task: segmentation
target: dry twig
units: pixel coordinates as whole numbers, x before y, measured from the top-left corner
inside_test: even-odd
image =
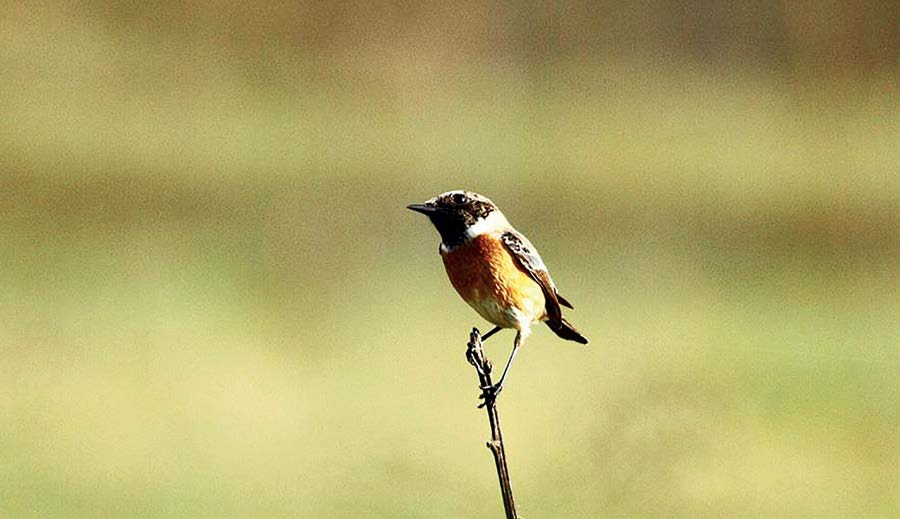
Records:
[[[487,444],[494,457],[507,519],[518,519],[515,509],[499,418],[496,406],[496,393],[482,389],[493,386],[491,377],[492,365],[489,359],[484,356],[480,332],[477,328],[473,328],[468,345],[466,356],[470,364],[474,366],[477,372],[484,402],[478,407],[484,407],[488,415],[491,431],[491,439]]]

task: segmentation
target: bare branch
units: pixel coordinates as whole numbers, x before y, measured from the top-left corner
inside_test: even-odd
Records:
[[[496,407],[496,392],[483,390],[481,397],[485,401],[478,407],[485,407],[488,416],[491,430],[491,440],[486,444],[494,456],[502,496],[507,519],[518,519],[513,498],[508,470],[499,417]],[[488,388],[493,385],[491,377],[492,364],[484,355],[480,333],[477,328],[473,328],[467,347],[466,358],[475,367],[479,380],[480,388]]]

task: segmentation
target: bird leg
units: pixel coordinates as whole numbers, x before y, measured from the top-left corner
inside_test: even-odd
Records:
[[[514,341],[513,348],[499,381],[491,386],[482,387],[483,392],[482,397],[486,399],[491,398],[495,398],[500,392],[511,365],[522,342],[522,332],[518,330]]]
[[[501,326],[495,326],[495,327],[483,335],[481,337],[482,342],[486,341],[488,338],[501,330]]]

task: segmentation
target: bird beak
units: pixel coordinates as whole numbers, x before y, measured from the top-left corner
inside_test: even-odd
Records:
[[[410,204],[406,208],[426,215],[429,215],[437,211],[434,206],[426,204]]]

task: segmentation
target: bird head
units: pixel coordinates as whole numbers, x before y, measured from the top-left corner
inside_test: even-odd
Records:
[[[426,215],[437,229],[446,248],[453,248],[482,233],[508,228],[509,224],[506,219],[493,202],[484,196],[470,191],[455,190],[443,193],[420,204],[411,204],[406,208]]]

